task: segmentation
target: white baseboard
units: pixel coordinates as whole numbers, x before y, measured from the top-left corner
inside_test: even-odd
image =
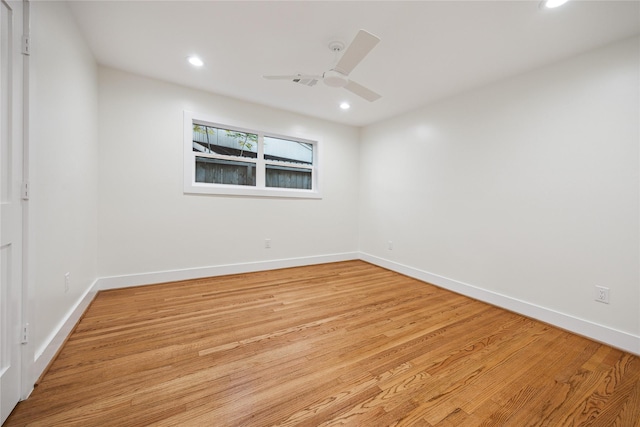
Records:
[[[559,312],[524,301],[431,273],[365,253],[360,253],[360,259],[370,263],[472,298],[545,322],[563,329],[634,354],[640,355],[640,336],[634,335]]]
[[[67,314],[58,324],[47,338],[44,344],[35,351],[33,369],[33,384],[39,378],[53,359],[82,316],[86,309],[96,296],[98,289],[98,280],[95,280],[78,300],[74,306],[69,310]]]
[[[354,252],[336,254],[284,259],[203,267],[186,269],[161,271],[156,272],[105,277],[98,279],[98,289],[103,290],[177,281],[187,280],[233,274],[237,274],[278,269],[343,261],[359,259],[359,253]]]

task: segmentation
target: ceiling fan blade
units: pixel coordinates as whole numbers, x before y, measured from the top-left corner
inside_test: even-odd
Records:
[[[272,76],[274,75],[263,76],[263,78],[270,80],[287,80],[308,86],[314,86],[318,81],[318,80],[322,79],[322,76],[307,75],[299,74],[294,75],[278,75]]]
[[[373,91],[353,81],[349,81],[344,87],[344,88],[357,95],[371,102],[375,101],[382,96]]]
[[[364,30],[360,30],[354,39],[348,47],[334,68],[336,70],[346,75],[350,73],[366,56],[377,44],[380,40],[378,37]]]
[[[291,80],[302,77],[299,75],[263,75],[263,78],[270,80]]]

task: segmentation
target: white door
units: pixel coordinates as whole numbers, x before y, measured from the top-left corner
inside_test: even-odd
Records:
[[[0,79],[1,116],[0,127],[0,221],[0,336],[0,422],[4,422],[21,397],[21,363],[22,252],[22,160],[23,156],[22,125],[22,5],[21,1],[0,0],[0,30],[1,34],[0,53],[1,58]]]

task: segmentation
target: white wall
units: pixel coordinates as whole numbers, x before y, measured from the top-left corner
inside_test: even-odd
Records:
[[[358,129],[314,119],[199,91],[106,68],[99,68],[99,276],[108,277],[297,258],[357,252],[357,232]],[[183,110],[190,110],[229,123],[296,136],[310,135],[321,138],[322,184],[323,198],[319,200],[256,198],[194,195],[183,195]],[[272,249],[264,249],[264,238],[271,238]]]
[[[639,175],[639,63],[639,38],[634,38],[515,77],[362,129],[360,189],[360,248],[372,261],[413,272],[471,294],[484,295],[486,299],[546,312],[550,319],[556,312],[568,319],[578,319],[629,335],[636,352],[640,354]],[[594,301],[594,285],[611,287],[609,306]],[[387,249],[391,239],[394,249]]]
[[[37,362],[70,312],[94,282],[97,276],[97,66],[75,23],[66,4],[59,2],[31,2],[32,14],[31,28],[30,123],[30,173],[31,195],[29,203],[29,290],[30,306],[29,320],[32,326],[31,347]],[[70,272],[70,289],[65,293],[65,276],[66,272]],[[48,347],[49,354],[56,349],[54,345]]]

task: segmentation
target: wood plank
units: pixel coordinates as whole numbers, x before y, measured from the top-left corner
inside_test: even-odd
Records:
[[[345,262],[202,279],[100,292],[29,399],[19,404],[5,426],[269,426],[320,425],[391,426],[592,425],[640,427],[640,358],[527,318],[360,261]]]

